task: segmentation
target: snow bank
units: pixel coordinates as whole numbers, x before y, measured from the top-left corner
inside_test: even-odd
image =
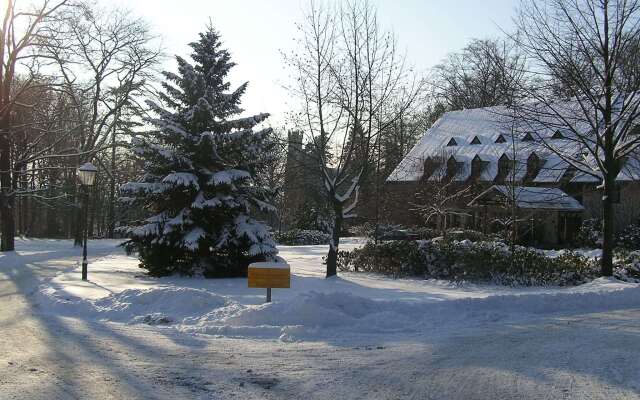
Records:
[[[640,301],[640,287],[631,287],[612,292],[596,291],[577,293],[493,296],[484,299],[474,298],[433,302],[382,301],[369,299],[345,293],[312,293],[284,301],[258,306],[240,306],[236,304],[207,314],[179,328],[183,331],[232,336],[258,335],[267,337],[277,335],[283,340],[293,340],[309,338],[336,337],[346,338],[350,335],[396,333],[448,334],[464,326],[471,326],[492,322],[511,322],[538,316],[604,311],[614,309],[637,307]]]
[[[203,289],[199,289],[179,287],[160,287],[149,289],[129,289],[98,299],[88,299],[76,296],[42,285],[38,295],[38,301],[41,306],[46,306],[48,312],[53,313],[89,317],[104,320],[133,323],[138,322],[145,322],[145,318],[162,319],[167,323],[179,322],[189,316],[205,314],[213,308],[225,306],[229,299]]]
[[[452,335],[459,331],[494,323],[524,322],[529,319],[631,308],[640,305],[640,284],[602,278],[583,285],[565,288],[545,287],[528,287],[524,288],[475,284],[457,285],[443,281],[412,279],[391,279],[380,275],[361,273],[342,273],[340,278],[324,279],[323,257],[328,246],[280,246],[281,255],[291,265],[292,289],[274,289],[274,303],[264,304],[264,290],[247,288],[246,279],[207,279],[173,277],[153,278],[141,274],[137,259],[125,255],[115,241],[93,241],[90,253],[97,256],[89,261],[89,281],[80,281],[79,251],[69,242],[46,242],[35,242],[16,251],[23,269],[37,262],[59,273],[52,279],[34,282],[34,298],[41,312],[90,320],[130,324],[158,325],[157,329],[170,329],[186,333],[241,337],[295,340],[339,338],[346,341],[366,335]],[[349,249],[362,244],[356,240],[343,245]]]
[[[180,321],[188,316],[206,313],[213,308],[221,307],[227,304],[227,299],[223,297],[202,289],[167,287],[153,289],[130,289],[92,303],[99,314],[105,318],[117,321],[134,322],[142,320],[146,317],[162,315],[166,317],[167,322]]]
[[[41,295],[48,298],[49,303],[61,303],[54,307],[58,313],[65,308],[73,313],[108,321],[157,325],[168,325],[182,332],[238,337],[277,338],[286,341],[335,337],[346,338],[357,335],[393,333],[412,334],[447,334],[461,328],[496,322],[512,322],[538,316],[593,312],[635,307],[640,303],[640,286],[633,284],[621,284],[612,280],[601,278],[573,292],[490,296],[483,298],[473,298],[433,301],[376,300],[343,292],[323,293],[313,292],[262,305],[245,305],[226,296],[222,296],[203,289],[164,287],[149,289],[130,289],[98,300],[60,299],[50,287],[40,291]]]

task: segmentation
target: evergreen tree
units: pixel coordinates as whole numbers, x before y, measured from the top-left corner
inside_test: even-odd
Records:
[[[178,73],[164,72],[162,101],[168,108],[149,101],[150,108],[159,116],[148,121],[158,129],[133,140],[134,150],[145,168],[139,181],[124,184],[122,200],[130,204],[142,206],[151,216],[123,229],[130,239],[123,245],[128,252],[138,252],[142,267],[154,275],[202,273],[206,276],[240,276],[245,274],[248,262],[273,259],[278,251],[264,224],[251,217],[253,212],[274,210],[268,202],[274,192],[254,178],[271,160],[271,129],[253,130],[255,126],[268,118],[268,113],[245,118],[237,118],[241,112],[240,99],[247,87],[246,83],[231,91],[225,76],[234,65],[227,50],[222,48],[218,33],[210,26],[197,42],[191,43],[193,64],[177,56]]]

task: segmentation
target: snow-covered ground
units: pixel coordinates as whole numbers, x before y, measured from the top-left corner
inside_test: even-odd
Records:
[[[488,321],[513,321],[526,319],[536,315],[569,312],[605,311],[614,307],[631,307],[638,304],[639,294],[638,285],[610,279],[599,279],[588,284],[572,288],[511,288],[483,285],[454,285],[447,282],[427,280],[394,280],[370,274],[340,274],[339,278],[325,279],[321,258],[326,252],[325,246],[281,246],[281,255],[291,266],[293,276],[291,289],[274,289],[274,303],[264,305],[265,289],[247,289],[247,280],[241,278],[213,280],[172,277],[157,279],[145,277],[136,259],[114,250],[113,241],[95,242],[95,251],[105,255],[94,258],[90,266],[89,282],[80,281],[78,269],[65,271],[39,287],[37,302],[45,312],[96,320],[161,325],[184,332],[238,337],[277,338],[288,341],[336,337],[357,343],[361,334],[450,334],[451,330],[478,325]],[[344,247],[358,246],[358,239],[346,240]]]
[[[76,353],[89,347],[111,363],[123,363],[135,376],[124,379],[128,387],[113,386],[121,393],[137,393],[133,398],[168,398],[172,396],[199,398],[349,398],[637,398],[640,386],[640,285],[602,278],[573,288],[510,288],[487,285],[456,285],[440,281],[409,279],[395,280],[375,275],[343,273],[337,278],[324,279],[322,260],[327,246],[280,246],[281,255],[292,265],[292,289],[273,289],[273,303],[263,305],[265,290],[247,288],[246,279],[151,278],[144,275],[135,258],[126,256],[114,240],[90,241],[89,282],[80,281],[79,252],[67,241],[22,239],[15,253],[0,255],[0,306],[7,321],[19,315],[26,321],[0,330],[2,348],[26,346],[28,339],[13,338],[24,324],[44,325],[50,337],[42,338],[55,346],[57,338],[69,345],[52,362],[64,363],[64,357],[85,359]],[[8,368],[4,374],[0,369],[0,388],[18,397],[33,380],[34,371]],[[94,387],[79,392],[84,397],[104,398],[104,392]],[[10,351],[0,359],[12,368],[20,357]],[[47,376],[58,389],[66,381],[53,373]],[[359,246],[360,240],[350,238],[342,247]],[[91,376],[111,376],[108,368]],[[78,342],[57,337],[71,334]],[[150,370],[154,392],[148,392]],[[93,363],[101,367],[100,357],[95,356]],[[67,398],[54,395],[33,398]],[[11,307],[23,310],[11,315]]]

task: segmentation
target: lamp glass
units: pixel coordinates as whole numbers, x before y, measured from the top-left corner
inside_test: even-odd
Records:
[[[82,185],[91,186],[93,185],[96,177],[97,169],[92,163],[86,163],[78,168],[78,177]]]

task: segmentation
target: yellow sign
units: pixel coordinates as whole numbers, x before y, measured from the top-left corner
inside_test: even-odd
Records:
[[[290,269],[289,265],[285,263],[267,262],[251,263],[248,268],[248,287],[253,288],[290,288]]]

